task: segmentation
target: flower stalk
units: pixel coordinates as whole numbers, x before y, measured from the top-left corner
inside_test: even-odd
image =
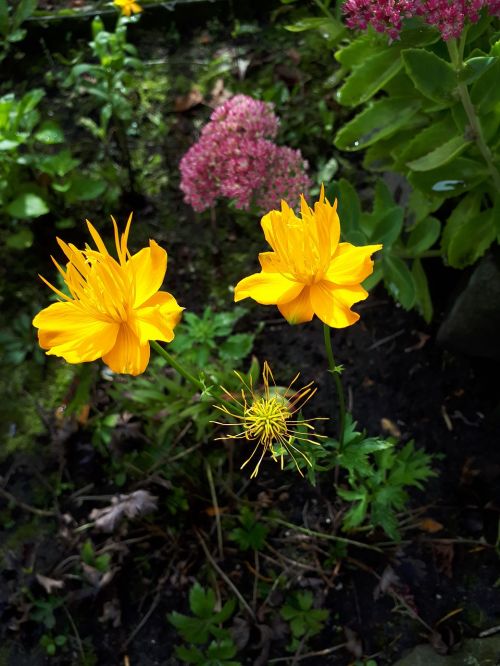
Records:
[[[331,329],[327,324],[323,324],[324,338],[326,352],[328,361],[329,369],[334,379],[335,383],[339,407],[338,437],[339,445],[339,453],[342,452],[344,441],[344,435],[346,415],[345,398],[342,382],[340,376],[340,370],[335,361],[333,353],[331,338]]]
[[[457,86],[459,97],[468,119],[473,138],[486,164],[496,190],[500,193],[500,174],[493,161],[491,152],[485,140],[483,131],[479,117],[477,115],[468,90],[467,84],[459,80]],[[446,42],[451,62],[458,76],[464,66],[463,59],[466,32],[465,29],[458,44],[456,39],[451,39]]]

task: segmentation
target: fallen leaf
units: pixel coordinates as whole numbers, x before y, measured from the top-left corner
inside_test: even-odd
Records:
[[[147,491],[143,490],[139,490],[127,495],[119,495],[112,499],[111,505],[100,509],[93,509],[88,518],[95,523],[94,525],[96,529],[106,532],[113,532],[116,527],[125,517],[130,519],[141,516],[156,510],[157,506],[157,498],[152,495]]]
[[[387,418],[383,417],[380,421],[380,424],[383,431],[388,433],[392,436],[397,438],[401,438],[401,432],[398,426],[394,422]]]
[[[40,574],[36,574],[36,578],[38,582],[45,590],[49,596],[54,590],[61,589],[64,587],[64,581],[51,578]]]
[[[441,523],[429,517],[424,517],[419,521],[418,525],[420,529],[426,532],[431,533],[435,533],[440,531],[445,527]]]
[[[417,350],[422,349],[430,338],[430,335],[420,331],[411,331],[418,336],[418,342],[413,345],[406,348],[404,350],[406,353]]]

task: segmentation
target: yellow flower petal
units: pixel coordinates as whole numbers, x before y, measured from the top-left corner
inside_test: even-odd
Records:
[[[325,279],[336,284],[343,285],[351,285],[358,284],[367,278],[373,271],[373,262],[371,255],[382,248],[382,245],[372,245],[356,247],[349,243],[340,243],[327,271],[325,275]]]
[[[154,240],[150,240],[150,248],[144,248],[132,256],[126,264],[126,270],[130,277],[135,282],[135,295],[133,303],[134,308],[142,306],[162,285],[165,275],[167,267],[167,252],[157,244]]]
[[[271,273],[263,272],[258,274],[254,274],[243,279],[236,285],[234,293],[234,300],[237,302],[245,298],[250,297],[259,303],[265,305],[283,303],[289,302],[298,296],[302,290],[304,285],[288,279],[279,273]]]
[[[259,262],[263,271],[270,273],[276,272],[281,273],[285,273],[289,272],[285,263],[281,261],[278,255],[274,252],[264,252],[259,254]]]
[[[310,293],[311,304],[316,315],[325,323],[331,327],[336,328],[343,328],[353,324],[359,319],[360,315],[350,310],[350,308],[353,304],[366,298],[368,294],[360,285],[356,285],[340,288],[333,284],[326,281],[323,281],[311,286]]]
[[[166,342],[171,342],[174,337],[173,329],[180,319],[183,308],[180,308],[175,298],[170,294],[166,292],[158,292],[153,296],[141,307],[135,311],[135,319],[130,322],[135,333],[139,338],[140,344],[144,344],[149,340],[158,340]]]
[[[127,324],[122,324],[119,329],[115,344],[109,352],[103,356],[103,360],[113,372],[126,374],[137,375],[143,373],[147,366],[150,355],[150,348],[149,343],[144,344],[140,344],[139,339]]]
[[[310,298],[310,288],[306,285],[300,294],[296,298],[289,302],[277,305],[281,313],[290,324],[300,324],[311,320],[314,315],[314,311],[311,305]]]
[[[72,301],[54,303],[37,314],[33,321],[33,325],[39,329],[39,343],[42,348],[48,350],[47,354],[61,357],[70,363],[78,363],[92,361],[102,356],[113,347],[118,333],[119,325],[112,321],[96,318]]]

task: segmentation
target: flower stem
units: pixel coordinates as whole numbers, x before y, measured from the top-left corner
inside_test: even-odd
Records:
[[[191,374],[167,351],[155,341],[150,341],[150,344],[155,351],[167,361],[171,367],[175,369],[178,373],[194,386],[198,390],[202,392],[205,390],[203,383],[197,379]]]
[[[477,115],[468,90],[467,84],[459,80],[457,84],[457,88],[461,102],[467,116],[474,141],[486,164],[492,180],[497,191],[500,193],[500,174],[493,161],[491,152],[485,140],[482,127],[478,116]],[[464,65],[463,61],[464,39],[458,46],[456,39],[451,39],[446,41],[451,62],[456,72],[458,77]]]
[[[199,391],[210,397],[211,399],[224,405],[229,409],[235,410],[238,408],[225,399],[220,394],[214,395],[210,387],[205,386],[202,382],[189,372],[165,349],[155,341],[151,340],[150,343],[151,347],[161,356],[166,360],[168,364]]]
[[[343,388],[340,376],[339,368],[337,367],[333,353],[331,339],[331,329],[327,324],[323,324],[325,347],[330,371],[334,378],[339,405],[339,432],[338,436],[339,440],[339,453],[341,453],[343,448],[346,411],[345,404],[345,400]]]

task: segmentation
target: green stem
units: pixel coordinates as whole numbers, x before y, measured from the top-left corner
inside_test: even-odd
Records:
[[[341,453],[343,448],[346,411],[344,393],[339,370],[336,364],[332,349],[331,336],[331,329],[327,324],[323,324],[325,347],[330,371],[334,378],[339,405],[339,453]]]
[[[500,194],[500,174],[493,161],[491,152],[485,140],[483,130],[471,99],[467,85],[462,81],[458,80],[457,88],[462,105],[466,113],[469,123],[473,139],[486,164],[495,187]],[[448,50],[451,62],[457,74],[458,79],[464,66],[463,57],[464,47],[465,43],[463,38],[458,46],[456,39],[452,39],[447,42]]]
[[[155,341],[150,341],[150,344],[155,351],[167,361],[167,363],[198,390],[202,393],[208,394],[215,402],[218,402],[226,406],[226,408],[233,412],[238,411],[238,404],[236,401],[234,404],[226,400],[220,395],[214,395],[209,387],[206,387],[203,383],[190,373],[165,349]]]
[[[150,344],[156,352],[166,360],[172,368],[174,368],[180,375],[194,386],[198,390],[202,392],[206,390],[202,382],[197,379],[191,374],[166,350],[155,341],[150,341]]]

